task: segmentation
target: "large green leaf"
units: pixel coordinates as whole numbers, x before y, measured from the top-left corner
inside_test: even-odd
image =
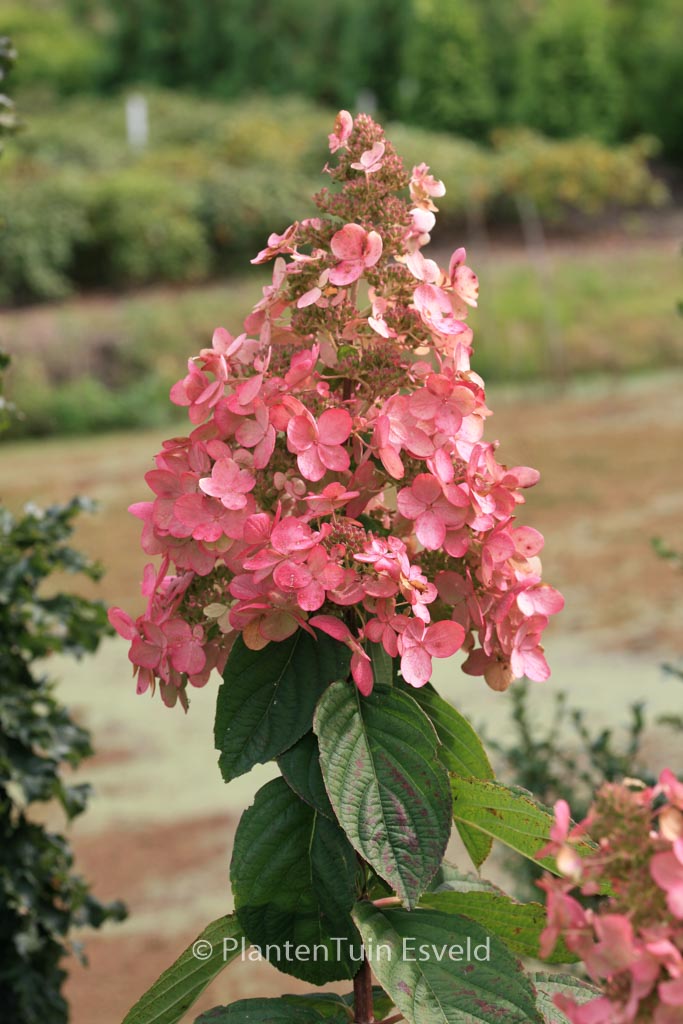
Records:
[[[123,1024],[177,1024],[210,982],[240,953],[243,932],[236,918],[231,915],[220,918],[208,925],[198,937],[160,977],[132,1008],[126,1016]]]
[[[320,766],[320,757],[318,743],[314,733],[310,732],[277,758],[277,763],[286,781],[297,794],[317,811],[334,820],[334,813],[326,791]]]
[[[548,857],[537,860],[536,854],[540,848],[548,842],[554,819],[552,812],[542,806],[525,790],[507,787],[495,781],[452,777],[454,820],[463,822],[500,841],[548,870],[558,873],[554,858]],[[581,841],[575,846],[580,855],[595,849],[588,841]]]
[[[346,1007],[340,1001],[336,1005],[332,1013],[323,1011],[312,1002],[308,1002],[304,997],[287,996],[280,998],[256,998],[240,1000],[230,1005],[214,1008],[206,1012],[196,1019],[195,1024],[349,1024],[351,1018]]]
[[[531,973],[531,978],[537,990],[537,1004],[543,1016],[545,1024],[569,1024],[567,1016],[555,1006],[553,1000],[554,995],[559,994],[566,995],[579,1004],[583,1004],[601,995],[601,991],[593,986],[569,974],[550,974],[543,972]]]
[[[472,891],[466,892],[442,891],[437,893],[427,893],[420,900],[421,905],[447,913],[463,915],[477,921],[489,931],[499,936],[512,951],[522,956],[540,958],[539,937],[547,922],[546,907],[538,902],[518,903],[502,892]],[[551,963],[577,962],[578,958],[568,950],[563,942],[558,943],[552,955],[546,959]]]
[[[451,798],[447,773],[437,756],[438,740],[432,724],[414,699],[392,687],[375,686],[371,695],[362,699],[354,685],[336,682],[326,690],[315,711],[314,728],[319,740],[323,778],[336,815],[353,846],[372,867],[410,906],[414,906],[440,865],[450,834]]]
[[[294,793],[280,777],[260,789],[253,804],[243,815],[236,832],[231,868],[231,878],[238,918],[248,938],[281,971],[317,984],[353,977],[357,970],[360,940],[349,913],[357,896],[359,867],[355,853],[338,825],[317,812]],[[294,948],[301,946],[309,951],[297,954]]]
[[[410,1024],[508,1024],[543,1024],[536,1006],[534,989],[521,964],[498,938],[490,935],[477,923],[467,918],[424,909],[409,912],[402,909],[380,909],[369,903],[358,903],[354,911],[354,918],[359,929],[375,976]]]
[[[439,757],[450,772],[462,776],[483,779],[494,779],[495,775],[479,736],[466,718],[438,694],[430,683],[414,691],[414,696],[434,725],[441,744]],[[467,851],[478,869],[491,852],[492,838],[462,821],[456,820],[455,824]]]
[[[316,702],[329,683],[348,676],[350,653],[344,645],[319,632],[316,640],[303,630],[299,630],[285,641],[269,644],[259,652],[248,649],[240,637],[235,641],[224,672],[224,681],[218,692],[215,726],[215,744],[220,753],[219,764],[224,780],[229,781],[249,771],[256,763],[265,763],[283,752],[310,729]]]

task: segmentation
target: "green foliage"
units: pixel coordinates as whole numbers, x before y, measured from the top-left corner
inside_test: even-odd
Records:
[[[87,216],[79,183],[70,172],[59,176],[45,176],[39,172],[31,175],[29,167],[24,167],[20,176],[8,175],[0,191],[0,302],[20,302],[35,298],[48,299],[60,298],[72,291],[72,283],[69,276],[73,268],[77,247],[88,235]]]
[[[606,0],[545,0],[535,4],[520,46],[515,120],[550,136],[563,138],[584,134],[611,141],[618,136],[622,98],[622,81],[610,53],[610,6]]]
[[[206,277],[210,264],[210,255],[205,235],[196,215],[197,193],[194,187],[173,181],[171,177],[143,167],[131,167],[103,177],[94,183],[88,205],[88,218],[91,229],[91,242],[86,247],[75,273],[83,280],[96,284],[104,283],[118,287],[141,285],[157,280],[176,281],[192,281]]]
[[[429,685],[413,691],[414,697],[433,723],[440,741],[439,758],[449,772],[481,779],[494,779],[494,772],[480,739],[469,722]],[[456,821],[456,826],[469,855],[477,869],[487,859],[492,847],[492,837],[486,835],[462,821]]]
[[[21,57],[15,78],[17,88],[36,88],[66,93],[91,90],[99,84],[106,70],[107,54],[103,40],[70,12],[67,4],[39,0],[17,3],[10,0],[2,8],[2,30],[14,38],[14,43]]]
[[[471,1020],[487,1024],[499,1024],[502,1018],[508,1024],[543,1024],[543,1019],[536,1007],[535,991],[520,962],[510,953],[505,944],[471,919],[460,915],[422,909],[411,911],[379,908],[362,901],[355,907],[354,918],[367,948],[373,950],[372,967],[373,973],[410,1024],[464,1024]],[[464,953],[468,938],[474,951],[479,945],[490,952],[488,957],[465,959]],[[462,947],[461,962],[450,957],[448,951],[456,945]],[[405,943],[411,952],[404,958]],[[447,951],[440,960],[437,952]],[[425,948],[427,955],[421,954],[421,947]]]
[[[464,1024],[475,1014],[478,1021],[547,1022],[553,1014],[537,1005],[535,987],[514,954],[536,956],[545,916],[540,904],[519,904],[489,883],[457,871],[441,859],[449,837],[452,803],[455,820],[487,838],[494,837],[530,857],[548,840],[553,817],[528,794],[495,783],[488,758],[470,724],[429,686],[410,696],[392,661],[381,665],[385,681],[363,698],[349,678],[349,652],[345,645],[320,633],[315,639],[301,629],[290,639],[252,652],[238,639],[231,653],[218,699],[215,734],[226,780],[275,757],[283,775],[261,788],[238,825],[230,870],[237,917],[247,941],[281,971],[317,984],[354,977],[353,996],[318,995],[244,1000],[206,1012],[196,1022],[339,1022],[372,1019],[372,1011],[358,1018],[362,990],[368,1000],[369,966],[383,987],[373,991],[374,1019],[392,1016],[394,1004],[410,1024]],[[215,953],[219,921],[203,934],[215,947],[209,966],[191,969],[189,949],[128,1015],[124,1024],[173,1024],[216,970]],[[561,945],[553,959],[573,959]]]
[[[544,844],[554,820],[552,812],[539,804],[529,792],[519,787],[509,787],[495,781],[452,776],[453,800],[453,814],[456,821],[461,821],[501,842],[513,850],[550,871],[558,872],[553,858],[549,857],[537,860],[536,854]],[[592,848],[589,842],[582,840],[575,845],[579,854]]]
[[[350,915],[357,893],[357,878],[360,868],[353,849],[337,822],[319,814],[296,795],[283,779],[275,779],[259,790],[253,804],[242,816],[235,838],[231,868],[231,879],[238,918],[250,942],[259,947],[280,971],[319,985],[330,981],[353,977],[358,968],[352,953],[358,957],[360,941]],[[298,945],[308,949],[301,958],[296,951]]]
[[[533,792],[543,804],[552,805],[559,799],[566,799],[578,821],[586,816],[594,794],[604,783],[619,781],[626,777],[638,777],[653,786],[656,780],[645,766],[641,751],[642,742],[647,729],[646,705],[639,703],[631,705],[624,735],[620,736],[611,728],[592,729],[587,712],[570,706],[568,694],[562,691],[555,694],[553,712],[547,725],[543,726],[534,716],[529,685],[523,683],[511,689],[511,726],[504,741],[487,736],[488,744],[501,760],[501,769],[520,786]],[[542,868],[531,860],[510,855],[505,862],[515,880],[517,890],[522,898],[530,898],[537,893],[535,882],[542,873]],[[681,730],[681,722],[666,718],[659,723]]]
[[[441,864],[450,833],[450,804],[447,773],[436,757],[438,744],[434,727],[414,699],[391,687],[375,686],[371,695],[362,699],[355,688],[338,681],[326,690],[317,706],[314,725],[320,748],[322,774],[335,814],[355,849],[409,906],[413,907]]]
[[[266,763],[282,753],[309,731],[316,702],[331,681],[347,677],[350,657],[344,646],[324,635],[317,634],[315,639],[302,630],[297,630],[290,638],[255,651],[247,648],[240,636],[236,639],[224,672],[224,681],[219,690],[215,726],[215,744],[220,753],[219,764],[224,781],[229,781],[249,771],[256,763]]]
[[[554,1004],[553,997],[557,994],[564,994],[579,1004],[583,1004],[595,998],[601,994],[599,989],[569,974],[551,974],[544,972],[533,972],[531,977],[538,994],[538,1007],[542,1011],[546,1024],[566,1024],[567,1018]]]
[[[161,976],[131,1009],[122,1024],[177,1024],[207,986],[241,951],[242,930],[234,915],[219,918],[207,926],[197,938]]]
[[[17,126],[17,120],[13,102],[4,92],[0,92],[0,153],[2,153],[2,137],[13,133]],[[11,39],[3,35],[0,39],[0,86],[4,82],[16,59],[16,53]]]
[[[496,99],[491,78],[486,26],[479,7],[468,0],[451,0],[447,5],[435,0],[413,0],[413,22],[404,42],[403,73],[405,77],[400,113],[410,122],[472,138],[483,138],[497,122]]]
[[[320,754],[317,739],[313,732],[308,732],[296,743],[278,757],[277,761],[279,769],[290,787],[297,795],[319,813],[334,820],[334,813],[327,794],[320,766]]]
[[[0,651],[0,965],[0,1003],[9,1019],[34,1024],[67,1022],[67,1009],[60,990],[66,974],[61,963],[69,948],[69,933],[83,925],[98,927],[108,919],[121,919],[125,912],[120,904],[101,905],[91,894],[84,880],[73,873],[73,856],[65,838],[31,819],[32,804],[56,800],[70,820],[86,808],[88,786],[68,784],[64,774],[92,753],[87,732],[76,724],[55,696],[54,684],[36,668],[35,662],[59,651],[77,656],[94,651],[107,628],[104,606],[61,591],[47,595],[42,586],[55,572],[82,573],[96,580],[100,570],[67,544],[76,515],[89,505],[77,499],[67,505],[40,510],[32,506],[17,518],[0,506],[0,634],[4,639]]]
[[[0,255],[0,302],[17,303],[63,297],[76,285],[121,288],[161,281],[193,282],[227,270],[257,252],[270,231],[315,213],[309,195],[318,186],[327,151],[320,143],[333,120],[331,113],[298,99],[252,99],[235,105],[149,90],[151,143],[143,153],[131,152],[124,135],[123,98],[64,102],[57,108],[27,107],[27,124],[5,156],[0,215],[6,237]],[[646,141],[611,149],[594,140],[552,141],[529,132],[509,131],[496,135],[492,149],[443,134],[398,126],[390,130],[409,164],[419,162],[427,149],[433,154],[432,165],[449,189],[439,205],[447,224],[461,223],[475,209],[483,216],[517,219],[516,198],[522,195],[535,204],[544,219],[558,223],[577,212],[593,217],[615,208],[662,204],[666,198],[665,188],[653,178],[646,163],[650,150]]]
[[[539,944],[540,935],[547,923],[546,907],[538,902],[518,903],[502,892],[467,891],[440,891],[436,893],[427,893],[421,898],[420,905],[447,913],[460,914],[477,921],[489,931],[499,936],[516,955],[540,959]],[[579,958],[562,943],[557,945],[547,962],[556,963],[576,962]]]

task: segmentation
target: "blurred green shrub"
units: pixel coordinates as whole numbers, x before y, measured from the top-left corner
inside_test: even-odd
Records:
[[[288,0],[86,0],[4,0],[2,31],[13,35],[23,58],[17,80],[18,88],[65,93],[102,92],[131,84],[157,85],[232,100],[258,92],[277,98],[293,93],[336,108],[376,102],[385,119],[400,118],[430,129],[454,132],[484,143],[495,129],[517,124],[563,139],[584,133],[603,140],[629,140],[641,134],[655,135],[668,159],[683,159],[683,63],[680,59],[681,0],[450,0],[446,4],[433,0]]]
[[[403,48],[403,77],[398,113],[409,122],[478,139],[485,138],[491,128],[498,123],[494,85],[491,76],[486,27],[481,9],[469,0],[450,0],[446,5],[439,0],[413,0],[411,31],[407,34]]]
[[[103,79],[109,58],[107,43],[99,33],[93,31],[72,12],[68,3],[55,3],[48,0],[24,0],[20,3],[9,0],[1,5],[2,31],[12,37],[21,58],[13,77],[16,88],[36,88],[42,91],[55,91],[66,94],[96,89]]]
[[[610,34],[612,30],[611,9],[616,6],[605,0],[543,0],[535,9],[519,42],[518,71],[515,102],[513,112],[515,121],[552,137],[566,138],[577,135],[588,135],[611,142],[620,135],[621,113],[625,86],[610,48]]]
[[[76,284],[121,288],[161,281],[197,281],[224,270],[259,250],[267,234],[315,211],[310,196],[325,180],[318,175],[326,157],[326,135],[332,120],[330,113],[296,98],[228,104],[150,90],[150,144],[141,154],[130,151],[126,143],[122,98],[64,101],[58,107],[26,112],[27,126],[4,156],[0,216],[6,228],[0,255],[0,303],[60,298]],[[591,139],[551,140],[527,131],[509,129],[496,135],[493,147],[483,147],[465,139],[400,125],[389,125],[388,132],[409,165],[428,157],[436,174],[447,182],[447,194],[439,203],[445,223],[461,222],[473,207],[481,215],[516,218],[515,198],[523,195],[534,201],[543,217],[556,222],[579,211],[594,216],[612,208],[655,205],[667,198],[664,188],[651,176],[647,161],[650,151],[645,141],[612,148]]]
[[[369,90],[385,118],[404,118],[427,128],[452,131],[483,142],[496,127],[524,125],[558,138],[586,134],[605,140],[627,140],[644,133],[658,136],[668,157],[683,157],[681,126],[683,111],[683,64],[680,60],[680,0],[468,0],[330,0],[322,5],[309,0],[173,0],[92,0],[78,26],[89,24],[108,50],[110,83],[144,82],[191,89],[230,99],[260,91],[277,97],[294,92],[327,105],[354,108],[360,95]],[[83,8],[83,0],[61,0],[72,10]]]
[[[21,302],[36,299],[53,299],[62,297],[70,292],[72,286],[70,276],[74,267],[76,248],[89,234],[88,216],[81,186],[69,170],[59,175],[45,176],[29,164],[21,165],[18,173],[5,175],[0,193],[0,302]]]
[[[175,182],[171,175],[156,173],[141,165],[120,170],[95,179],[90,186],[86,197],[90,236],[75,269],[76,276],[84,283],[120,287],[137,286],[159,280],[191,282],[206,277],[210,266],[210,252],[202,226],[197,216],[197,190],[190,185]]]

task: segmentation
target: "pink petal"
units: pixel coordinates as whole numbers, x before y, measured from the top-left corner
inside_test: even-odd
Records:
[[[344,286],[353,283],[361,277],[363,272],[363,265],[361,260],[354,260],[342,262],[330,270],[328,280],[333,284],[339,286]]]
[[[442,517],[436,512],[432,510],[428,510],[419,515],[415,522],[415,529],[416,535],[420,543],[428,550],[437,550],[443,545],[446,535],[446,526]]]
[[[351,659],[351,671],[355,684],[362,695],[367,696],[372,692],[374,680],[371,662],[367,656],[355,651]]]
[[[348,627],[340,620],[333,616],[323,615],[318,615],[309,619],[309,624],[337,640],[344,642],[351,638],[351,633]]]
[[[318,431],[321,443],[328,445],[336,445],[344,443],[350,436],[353,424],[351,416],[346,409],[337,408],[324,411],[318,420]]]
[[[425,649],[419,646],[409,648],[402,656],[400,665],[403,678],[410,686],[420,687],[426,684],[430,679],[432,667],[431,657]]]
[[[338,472],[342,472],[348,470],[350,465],[350,457],[348,452],[340,446],[330,446],[323,444],[319,444],[317,452],[320,460],[327,469]]]
[[[461,625],[453,621],[443,620],[427,627],[423,643],[426,649],[433,657],[444,658],[450,657],[460,649],[464,641],[465,631]]]
[[[297,464],[302,475],[308,480],[315,482],[320,480],[325,476],[326,468],[321,460],[318,451],[314,446],[297,455]]]
[[[363,250],[366,239],[367,233],[359,224],[351,223],[346,225],[334,234],[331,240],[330,247],[333,254],[338,260],[360,260],[363,255]]]
[[[113,607],[108,610],[108,619],[110,623],[119,635],[130,641],[138,637],[138,630],[132,618],[124,611],[121,608]]]
[[[291,446],[290,450],[293,450],[298,453],[307,450],[317,439],[317,431],[315,423],[311,417],[307,415],[298,415],[290,418],[287,428],[287,438]]]
[[[369,231],[365,244],[365,254],[363,260],[365,267],[369,268],[375,265],[379,260],[382,254],[383,244],[381,236],[376,231]]]

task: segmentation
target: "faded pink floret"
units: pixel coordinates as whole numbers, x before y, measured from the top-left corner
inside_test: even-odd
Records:
[[[382,254],[382,237],[375,231],[366,232],[359,224],[348,224],[334,234],[330,244],[332,253],[340,262],[328,272],[329,281],[336,285],[348,285],[359,279],[365,270],[376,265]]]
[[[357,170],[363,171],[367,174],[373,174],[378,172],[382,167],[385,150],[385,144],[382,142],[375,142],[371,148],[362,153],[359,160],[351,163],[351,167]]]
[[[535,469],[500,463],[497,444],[484,440],[487,407],[484,383],[472,367],[474,335],[465,320],[478,300],[478,281],[458,247],[446,269],[423,255],[445,187],[423,162],[407,172],[381,128],[366,116],[340,111],[328,140],[337,165],[325,167],[333,186],[317,195],[318,214],[271,235],[252,263],[273,262],[273,275],[236,336],[219,327],[171,392],[172,401],[188,410],[188,434],[165,441],[146,479],[152,498],[130,507],[142,524],[142,549],[161,560],[160,569],[145,571],[146,614],[136,621],[113,609],[112,622],[129,643],[140,692],[158,685],[165,703],[187,705],[187,685],[204,686],[213,670],[221,671],[236,636],[254,651],[303,631],[324,632],[349,648],[351,677],[364,695],[375,685],[369,643],[380,643],[410,685],[422,686],[430,679],[432,660],[466,650],[465,673],[483,675],[490,688],[502,690],[522,674],[539,681],[550,675],[541,640],[551,617],[562,609],[562,597],[542,580],[539,532],[516,521],[527,489],[539,480]],[[676,831],[677,819],[662,816],[662,830]]]
[[[341,110],[338,114],[335,120],[334,131],[328,135],[330,153],[334,154],[341,148],[346,148],[349,139],[353,129],[353,119],[350,113],[345,110]]]
[[[547,896],[547,925],[541,936],[541,956],[549,956],[560,938],[583,962],[591,979],[598,984],[603,993],[581,1004],[566,995],[556,995],[555,1002],[573,1024],[651,1021],[655,1024],[676,1024],[683,1010],[683,839],[668,836],[671,816],[680,815],[681,784],[667,768],[656,787],[648,788],[630,780],[622,784],[604,784],[584,821],[571,828],[569,806],[558,800],[549,843],[538,855],[554,856],[562,878],[545,877],[539,884]],[[593,896],[601,890],[610,892],[594,909],[585,909],[571,893],[578,884],[584,896]],[[569,848],[582,865],[579,872],[563,857]],[[589,828],[593,844],[585,843],[585,833]]]

